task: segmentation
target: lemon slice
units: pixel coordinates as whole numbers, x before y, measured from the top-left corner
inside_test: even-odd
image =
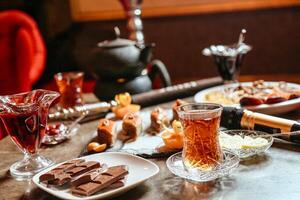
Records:
[[[268,140],[265,139],[260,137],[255,138],[248,136],[243,137],[239,135],[231,135],[221,132],[220,135],[220,142],[221,146],[230,149],[249,149],[260,148],[265,146],[268,144]]]
[[[269,143],[268,142],[266,139],[258,137],[258,138],[253,139],[255,138],[253,138],[245,140],[244,139],[244,144],[240,147],[243,149],[258,148],[260,148],[265,146]]]

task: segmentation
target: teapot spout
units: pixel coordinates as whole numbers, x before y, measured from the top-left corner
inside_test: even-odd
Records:
[[[152,50],[155,45],[154,43],[150,43],[152,44],[148,44],[143,47],[142,48],[140,56],[140,61],[145,64],[148,64],[150,61],[152,57]]]

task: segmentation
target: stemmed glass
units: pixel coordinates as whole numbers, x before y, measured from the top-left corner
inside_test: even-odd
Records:
[[[245,36],[246,30],[242,29],[237,43],[232,45],[211,45],[210,47],[203,49],[202,54],[206,56],[212,56],[214,60],[214,61],[217,66],[219,74],[222,78],[225,84],[231,83],[238,82],[237,80],[240,70],[241,65],[246,53],[252,49],[252,47],[244,43]]]
[[[47,119],[49,108],[54,100],[59,97],[59,93],[52,91],[39,89],[29,92],[4,96],[0,96],[0,117],[9,135],[12,140],[24,154],[24,158],[22,160],[15,163],[10,167],[10,172],[12,176],[20,180],[31,178],[34,175],[45,168],[53,164],[52,161],[38,154],[38,149],[40,145],[41,141],[45,134],[45,129],[47,125]]]
[[[252,48],[252,47],[244,43],[246,30],[242,29],[237,43],[232,45],[211,45],[210,47],[203,49],[202,54],[206,56],[212,56],[217,67],[219,74],[222,78],[225,85],[221,91],[226,97],[231,99],[235,99],[233,91],[235,87],[232,87],[232,83],[238,84],[238,78],[243,60],[245,56]]]

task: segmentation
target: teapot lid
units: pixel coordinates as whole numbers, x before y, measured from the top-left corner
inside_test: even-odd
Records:
[[[127,46],[136,45],[136,42],[131,40],[125,39],[120,38],[120,31],[118,27],[114,27],[115,35],[116,35],[116,39],[112,40],[106,40],[97,44],[98,47],[105,48],[111,48]]]

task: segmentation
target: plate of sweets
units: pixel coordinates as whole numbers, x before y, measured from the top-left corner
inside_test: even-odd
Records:
[[[106,151],[107,152],[125,152],[141,156],[146,158],[159,157],[165,157],[171,155],[172,153],[180,151],[182,147],[182,136],[183,132],[181,124],[178,120],[178,116],[175,108],[186,102],[178,100],[169,108],[156,107],[151,110],[140,111],[139,106],[131,103],[130,95],[127,93],[115,96],[116,101],[124,101],[122,103],[118,102],[118,107],[113,109],[113,113],[109,113],[106,117],[99,120],[97,130],[94,139],[90,142],[82,153],[82,155]]]
[[[196,102],[203,102],[218,103],[224,106],[231,106],[249,109],[250,110],[267,114],[279,114],[288,112],[294,110],[300,106],[300,86],[299,84],[283,82],[268,82],[261,80],[251,82],[244,82],[228,84],[214,87],[203,90],[197,93],[194,98]]]
[[[157,165],[152,162],[140,157],[139,157],[125,153],[117,152],[106,152],[99,154],[95,154],[63,162],[46,169],[35,175],[32,180],[39,188],[57,197],[64,199],[76,200],[87,199],[85,200],[99,199],[117,196],[140,184],[158,173],[159,169]]]

